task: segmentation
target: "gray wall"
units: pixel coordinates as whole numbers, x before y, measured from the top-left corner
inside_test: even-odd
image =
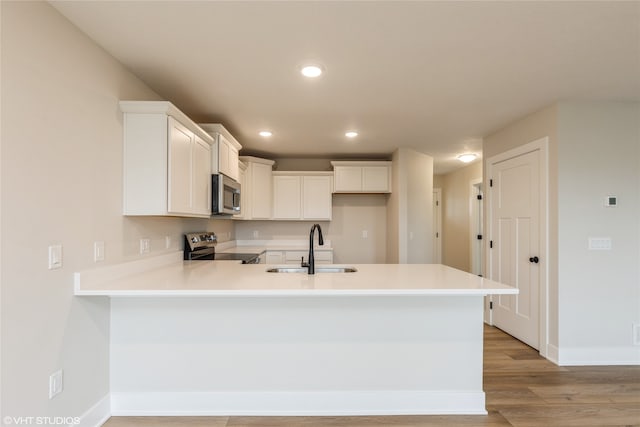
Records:
[[[592,102],[563,102],[544,109],[519,120],[484,139],[484,155],[485,161],[494,155],[543,137],[549,136],[549,178],[548,183],[549,243],[549,310],[548,327],[550,345],[556,346],[561,364],[636,363],[640,360],[640,349],[632,344],[632,323],[640,323],[640,173],[640,107],[638,103]],[[612,237],[612,251],[587,251],[588,237]],[[620,198],[620,207],[613,209],[604,207],[604,196],[614,194]]]
[[[640,348],[632,345],[632,323],[640,323],[640,238],[640,104],[606,102],[584,103],[560,103],[558,111],[558,134],[559,280],[559,332],[560,358],[569,361],[598,356],[613,363],[626,360],[640,362]],[[587,249],[588,237],[611,237],[612,251],[591,251]],[[617,195],[620,205],[615,208],[604,207],[604,200],[607,195]]]
[[[233,238],[231,221],[166,218],[126,218],[122,216],[122,115],[117,104],[120,99],[157,100],[159,96],[45,2],[0,2],[2,23],[1,210],[1,240],[2,384],[1,405],[4,416],[80,416],[109,392],[109,300],[105,298],[79,298],[73,296],[73,272],[95,268],[93,260],[93,241],[105,241],[105,265],[138,258],[139,237],[151,238],[151,254],[166,252],[164,236],[172,237],[171,250],[181,250],[183,231],[221,229],[227,238]],[[48,400],[48,377],[58,369],[64,369],[64,392],[52,400]],[[63,269],[47,270],[48,245],[63,244]]]
[[[387,262],[392,263],[429,263],[433,262],[433,158],[424,154],[405,148],[400,148],[393,153],[392,160],[393,164],[392,193],[389,197],[387,230],[388,241]]]

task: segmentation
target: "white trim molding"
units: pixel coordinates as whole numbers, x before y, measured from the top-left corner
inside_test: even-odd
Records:
[[[558,357],[558,365],[563,366],[585,366],[618,365],[640,365],[640,348],[636,347],[560,347]]]
[[[111,416],[111,394],[107,394],[78,418],[80,418],[79,424],[75,424],[72,426],[81,427],[98,427],[103,425]]]
[[[484,392],[416,391],[398,390],[400,391],[350,391],[250,392],[137,392],[112,393],[111,402],[111,412],[113,416],[319,416],[372,415],[399,415],[450,414],[481,415],[486,414]]]

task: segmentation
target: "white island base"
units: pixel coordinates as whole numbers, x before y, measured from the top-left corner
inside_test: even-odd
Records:
[[[344,415],[423,414],[485,414],[485,395],[482,388],[483,344],[483,297],[489,294],[517,294],[517,289],[441,265],[415,264],[355,265],[356,273],[268,273],[266,265],[242,265],[228,261],[180,261],[177,253],[75,274],[75,294],[82,298],[111,297],[110,354],[110,415]]]
[[[482,389],[483,299],[482,295],[430,296],[329,296],[323,297],[113,298],[111,302],[111,415],[360,415],[383,414],[485,414],[485,396]]]

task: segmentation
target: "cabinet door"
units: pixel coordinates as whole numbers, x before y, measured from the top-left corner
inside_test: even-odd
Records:
[[[266,260],[266,264],[283,264],[284,260],[283,252],[279,251],[267,251],[265,256]]]
[[[233,219],[244,219],[249,217],[247,215],[249,207],[247,203],[248,196],[250,190],[247,185],[247,181],[246,177],[247,175],[245,170],[239,169],[239,175],[238,180],[241,186],[240,210],[240,214],[234,215]]]
[[[169,126],[168,173],[168,213],[190,213],[191,209],[192,149],[192,140],[193,134],[185,127],[176,121],[171,117],[169,117],[168,126]]]
[[[301,183],[300,176],[273,176],[273,219],[301,219]]]
[[[335,192],[358,192],[362,191],[362,168],[358,166],[337,166],[334,168],[335,186]]]
[[[301,265],[302,262],[308,262],[308,249],[303,251],[286,251],[284,257],[284,263],[291,265]]]
[[[192,189],[193,193],[192,202],[192,209],[194,214],[211,215],[211,149],[210,145],[200,138],[194,135],[193,154],[193,184]]]
[[[272,167],[269,165],[258,163],[253,163],[251,166],[252,170],[251,185],[251,194],[252,198],[251,202],[252,214],[252,219],[270,219],[272,214]]]
[[[230,177],[229,153],[230,149],[230,144],[222,135],[218,135],[218,172]]]
[[[237,181],[239,181],[239,164],[238,166],[239,158],[239,154],[237,149],[233,146],[229,145],[228,148],[228,168],[229,174],[228,176]]]
[[[303,186],[302,215],[303,219],[316,220],[330,220],[332,216],[332,183],[331,176],[303,176]]]
[[[389,168],[386,166],[366,166],[362,168],[362,192],[390,192],[389,183]]]

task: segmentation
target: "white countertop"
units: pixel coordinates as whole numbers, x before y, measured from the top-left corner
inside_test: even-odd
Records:
[[[221,249],[216,249],[216,253],[227,253],[260,254],[266,251],[303,251],[308,252],[308,247],[298,246],[276,246],[272,247],[262,246],[236,246],[231,248]],[[325,246],[319,246],[314,248],[314,252],[328,251],[332,251],[333,248]]]
[[[216,248],[216,252],[223,253],[251,253],[260,254],[266,251],[308,251],[308,240],[254,240],[234,241],[218,243]],[[330,240],[326,240],[324,245],[314,245],[314,251],[333,251]]]
[[[266,296],[326,296],[461,295],[518,294],[518,289],[439,264],[348,264],[358,270],[354,273],[318,273],[311,275],[304,273],[267,273],[267,268],[275,267],[263,264],[243,264],[231,261],[180,261],[161,265],[139,272],[129,268],[133,273],[123,273],[121,266],[116,266],[119,274],[107,269],[102,272],[91,271],[75,274],[75,295],[113,296]],[[147,259],[148,264],[156,261]]]

